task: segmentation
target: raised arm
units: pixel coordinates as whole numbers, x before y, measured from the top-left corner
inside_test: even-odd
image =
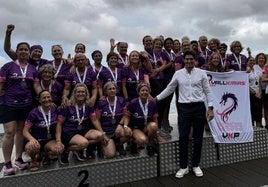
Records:
[[[11,36],[13,29],[14,31],[15,26],[11,24],[9,25],[7,25],[6,33],[4,43],[4,50],[11,59],[15,61],[16,59],[17,61],[17,55],[15,51],[11,49]]]

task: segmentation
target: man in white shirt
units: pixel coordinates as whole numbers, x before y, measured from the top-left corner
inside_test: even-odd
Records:
[[[161,100],[165,98],[174,92],[178,85],[179,96],[178,100],[179,104],[179,108],[178,113],[179,120],[178,124],[179,128],[179,150],[180,170],[176,174],[176,178],[182,178],[184,175],[189,173],[188,162],[188,148],[189,134],[191,126],[193,127],[193,132],[194,150],[193,154],[192,163],[193,171],[197,177],[203,176],[203,173],[199,166],[201,155],[202,144],[203,138],[204,124],[213,119],[214,115],[213,110],[213,97],[211,91],[205,71],[195,67],[195,59],[196,55],[194,51],[188,50],[183,54],[184,59],[185,67],[175,72],[175,73],[171,81],[166,88],[156,97],[156,101]],[[207,111],[204,102],[205,97],[208,104],[208,109]]]

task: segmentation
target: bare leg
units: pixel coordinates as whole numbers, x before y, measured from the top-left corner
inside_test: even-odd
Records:
[[[17,121],[17,125],[16,130],[15,139],[16,155],[16,159],[17,159],[22,157],[22,153],[24,149],[24,137],[22,133],[23,127],[24,125],[24,121]]]
[[[6,163],[10,161],[11,161],[11,157],[14,143],[14,139],[16,127],[17,126],[16,121],[10,121],[12,122],[4,123],[4,132],[2,148],[4,158],[5,162]]]

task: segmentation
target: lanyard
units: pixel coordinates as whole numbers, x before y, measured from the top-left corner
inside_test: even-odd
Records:
[[[237,62],[239,66],[239,70],[241,70],[241,58],[240,54],[238,59],[234,53],[233,55],[236,61],[236,64]]]
[[[139,104],[142,110],[144,117],[144,124],[146,125],[147,124],[148,110],[148,103],[149,103],[147,98],[146,102],[144,107],[143,105],[140,98],[139,99]]]
[[[49,85],[49,88],[48,89],[51,94],[52,88],[52,80]],[[45,87],[43,83],[43,80],[41,80],[41,86],[42,90],[45,90]]]
[[[117,102],[117,97],[116,95],[114,101],[114,105],[113,110],[110,103],[107,97],[106,100],[107,100],[109,107],[109,109],[112,115],[112,119],[116,118],[115,117],[115,114]]]
[[[139,68],[137,72],[135,72],[133,68],[133,72],[136,78],[137,84],[139,81]]]
[[[81,78],[77,68],[76,69],[76,74],[78,78],[80,83],[84,83],[86,78],[87,70],[87,68],[85,68],[83,76],[83,77],[82,81]]]
[[[103,68],[102,64],[98,72],[96,70],[96,68],[94,64],[93,65],[93,70],[96,74],[97,72],[97,74],[96,78],[98,79],[99,75]]]
[[[108,69],[110,72],[112,76],[114,81],[117,82],[117,78],[118,76],[117,72],[117,68],[115,68],[115,75],[110,68],[109,66]]]
[[[51,111],[49,108],[48,115],[48,119],[42,107],[41,105],[40,109],[44,120],[47,128],[48,134],[49,132],[49,128],[51,124]]]
[[[119,53],[118,55],[120,59],[124,64],[125,66],[127,63],[127,58],[126,56],[125,61]]]
[[[83,104],[82,111],[82,116],[80,119],[80,114],[78,109],[78,105],[77,104],[75,105],[77,118],[78,122],[78,125],[82,125],[80,124],[82,123],[84,119],[85,109],[85,104]]]
[[[24,69],[21,67],[18,61],[19,60],[16,60],[16,64],[20,67],[20,69],[22,76],[22,80],[25,81],[27,70],[28,66],[28,62]]]
[[[55,75],[54,74],[54,78],[58,78],[57,77],[63,64],[62,60],[60,64],[58,67]],[[52,64],[55,69],[56,69],[55,61],[53,61]]]

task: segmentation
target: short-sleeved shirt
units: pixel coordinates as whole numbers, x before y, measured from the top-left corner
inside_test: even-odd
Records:
[[[235,57],[234,54],[230,54],[227,59],[228,62],[230,63],[229,66],[225,67],[228,69],[232,69],[236,71],[246,71],[247,63],[247,57],[245,55],[241,54],[240,53],[240,57],[238,58]]]
[[[66,76],[70,70],[70,69],[72,66],[72,64],[70,63],[63,63],[63,60],[62,63],[61,61],[62,65],[58,72],[58,74],[56,76],[56,80],[61,84],[64,86],[64,82],[66,78]],[[53,63],[55,61],[48,61],[48,64],[50,64],[54,66]]]
[[[163,50],[161,54],[161,55],[163,59],[163,60],[167,62],[167,64],[172,63],[173,63],[176,57],[175,53],[171,52],[172,53],[169,53],[165,50]],[[169,83],[172,78],[173,75],[175,71],[175,69],[173,65],[171,66],[168,68],[167,68],[163,71],[164,75],[164,79],[166,83]]]
[[[151,65],[152,63],[152,68],[155,69],[156,69],[162,66],[162,64],[161,59],[162,61],[161,51],[157,51],[149,52],[147,51],[149,58]],[[149,79],[163,79],[164,77],[164,76],[163,72],[159,72],[152,78]]]
[[[51,94],[53,102],[54,103],[58,106],[60,106],[62,97],[63,90],[63,86],[57,81],[54,81],[51,86],[51,90],[50,88],[49,91]]]
[[[130,122],[129,126],[132,128],[137,128],[144,127],[145,125],[145,120],[143,112],[141,107],[139,103],[139,98],[134,98],[136,99],[131,100],[128,106],[127,105],[127,110],[126,114],[130,117]],[[149,100],[148,106],[148,110],[147,123],[153,121],[153,118],[158,117],[158,112],[156,104],[154,100]]]
[[[126,84],[126,87],[128,95],[128,99],[130,100],[135,98],[138,97],[137,90],[136,92],[137,86],[140,82],[144,81],[144,75],[146,75],[145,70],[143,69],[139,69],[139,71],[138,80],[135,74],[130,67],[125,67],[123,71],[124,71],[123,76],[123,82],[127,83]]]
[[[115,114],[114,118],[115,120],[114,124],[112,124],[112,111],[114,106],[111,106],[111,107],[111,111],[109,107],[109,104],[106,98],[102,99],[98,101],[96,109],[96,113],[101,116],[100,119],[100,121],[103,131],[108,132],[114,132],[114,131],[119,123],[123,116],[124,111],[125,107],[125,102],[124,98],[120,97],[117,97],[116,105]]]
[[[79,122],[78,116],[76,112],[76,107],[71,105],[70,105],[60,109],[58,116],[58,120],[63,122],[62,130],[63,134],[65,132],[76,132],[78,128]],[[87,105],[85,107],[85,111],[83,114],[83,108],[79,109],[79,116],[81,120],[83,116],[84,117],[80,125],[81,125],[83,129],[85,129],[87,125],[88,121],[91,116],[95,116],[94,108]]]
[[[4,95],[4,104],[8,106],[18,107],[22,107],[31,105],[33,101],[33,86],[34,82],[39,82],[38,75],[38,73],[36,69],[33,65],[29,64],[27,66],[27,70],[25,79],[23,78],[22,73],[20,67],[17,63],[12,61],[6,64],[1,68],[0,73],[0,83],[4,83],[5,94]]]
[[[57,108],[56,106],[52,106],[50,112],[51,110],[51,122],[49,126],[49,131],[48,131],[46,123],[40,108],[42,106],[37,106],[39,107],[34,108],[29,114],[25,122],[25,126],[30,127],[30,133],[35,139],[40,140],[47,140],[48,138],[48,132],[54,135],[51,136],[55,136],[55,130],[57,122]],[[46,115],[47,120],[48,119],[48,115]]]
[[[87,67],[86,72],[87,70],[86,75],[84,83],[87,87],[89,91],[90,96],[91,95],[92,87],[95,86],[96,88],[97,84],[96,73],[91,69],[93,68],[88,68]],[[70,92],[71,94],[74,88],[77,83],[80,83],[80,81],[76,72],[72,73],[69,72],[65,81],[66,84],[66,82],[69,83],[71,86],[71,90]],[[80,76],[81,81],[83,81],[83,76]]]
[[[101,73],[100,71],[99,78],[99,85],[103,86],[106,83],[110,81],[115,82],[116,82],[117,86],[117,95],[119,96],[123,96],[122,85],[123,74],[123,70],[121,68],[117,68],[117,80],[114,79],[115,75],[113,76],[111,73],[110,69],[108,68],[104,69]]]

